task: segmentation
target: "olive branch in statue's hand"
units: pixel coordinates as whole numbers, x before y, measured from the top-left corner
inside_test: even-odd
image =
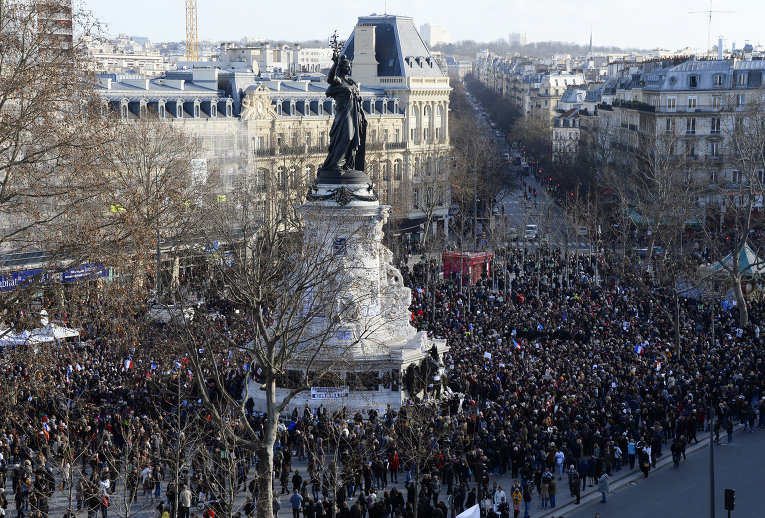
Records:
[[[345,42],[339,40],[336,29],[333,34],[330,38],[330,46],[333,50],[332,61],[337,64],[339,60],[340,51],[343,47]]]

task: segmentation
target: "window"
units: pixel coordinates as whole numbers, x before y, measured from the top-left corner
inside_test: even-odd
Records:
[[[160,105],[158,110],[158,114],[160,118],[164,118],[165,116],[165,107],[164,105]]]
[[[718,158],[719,156],[719,142],[715,141],[711,142],[710,143],[710,157],[713,158]]]
[[[306,147],[310,148],[311,144],[311,133],[306,133],[305,138],[305,143]]]
[[[126,104],[123,104],[121,107],[121,114],[122,118],[127,118],[128,116],[128,109]]]
[[[227,104],[226,109],[226,115],[227,117],[231,117],[232,115],[232,108],[231,104]]]
[[[722,75],[715,75],[714,78],[714,86],[717,87],[721,87],[722,85]]]
[[[737,106],[744,106],[746,103],[746,98],[745,94],[739,94],[736,96],[736,100]]]
[[[697,106],[697,98],[695,97],[688,97],[688,109],[691,110],[695,110]]]
[[[211,104],[211,117],[217,117],[217,107],[213,104]]]
[[[668,97],[667,100],[667,111],[674,112],[676,109],[676,97]]]
[[[395,129],[395,137],[394,142],[399,143],[400,141],[400,131],[399,129]]]
[[[713,96],[712,101],[712,107],[715,109],[720,109],[722,105],[722,97],[720,96]]]
[[[665,122],[666,122],[665,126],[665,133],[668,135],[673,134],[675,131],[675,119],[671,118],[667,118]]]
[[[195,105],[194,108],[194,117],[197,118],[200,116],[200,109],[198,105]]]
[[[333,243],[333,247],[334,255],[338,255],[340,256],[345,255],[346,249],[346,238],[335,238]]]
[[[696,119],[693,117],[686,119],[686,134],[689,135],[695,135],[696,131]]]
[[[747,82],[746,80],[747,78],[746,74],[742,72],[738,72],[740,73],[737,76],[737,82],[738,86],[742,86],[742,87],[746,86]]]
[[[697,88],[699,83],[699,76],[694,75],[690,75],[692,76],[689,76],[689,87],[692,88]]]
[[[735,169],[730,171],[730,175],[732,183],[737,183],[741,182],[742,178],[741,172]]]
[[[716,117],[711,119],[711,123],[710,134],[720,134],[720,125],[721,119]]]
[[[686,144],[686,149],[687,155],[689,159],[693,159],[695,156],[695,145],[693,142],[689,142],[687,143]]]

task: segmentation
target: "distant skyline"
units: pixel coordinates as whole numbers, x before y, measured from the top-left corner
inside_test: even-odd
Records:
[[[594,45],[649,49],[660,48],[675,50],[687,47],[702,51],[706,50],[709,0],[644,0],[639,3],[622,4],[611,0],[470,0],[356,0],[310,1],[306,0],[270,1],[198,0],[198,36],[200,40],[233,41],[246,37],[291,41],[326,39],[336,29],[343,40],[350,34],[359,16],[388,13],[413,17],[417,28],[426,23],[440,24],[450,35],[453,42],[467,39],[481,41],[507,40],[510,32],[526,32],[530,41],[563,41],[588,45],[591,26]],[[107,34],[112,37],[120,33],[147,37],[153,41],[181,41],[185,39],[185,0],[132,0],[128,3],[111,0],[83,0],[86,9],[92,10],[96,17],[107,26]],[[734,40],[739,49],[748,41],[755,45],[765,36],[762,28],[765,6],[764,0],[716,0],[712,6],[713,11],[727,11],[712,14],[711,45],[715,45],[720,34],[725,38],[725,48]],[[693,15],[688,11],[705,11]]]

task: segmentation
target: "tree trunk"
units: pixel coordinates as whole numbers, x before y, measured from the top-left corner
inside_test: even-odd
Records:
[[[262,445],[258,452],[258,498],[256,504],[258,518],[273,518],[273,480],[274,444],[276,440],[278,417],[276,410],[276,385],[274,379],[267,379],[266,384],[266,390],[267,410]]]
[[[734,285],[733,287],[736,299],[739,315],[739,326],[743,327],[748,324],[748,309],[742,287],[742,280],[740,275],[736,275],[734,278]],[[737,260],[734,264],[737,270],[738,268]]]

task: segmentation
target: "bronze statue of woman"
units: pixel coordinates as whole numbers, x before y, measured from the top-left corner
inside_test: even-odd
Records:
[[[351,72],[351,63],[345,55],[339,56],[336,49],[332,58],[334,63],[328,75],[327,79],[329,86],[326,91],[326,96],[335,99],[335,116],[330,131],[330,139],[327,159],[317,172],[318,179],[326,181],[333,180],[341,180],[345,177],[354,175],[350,171],[364,171],[366,128],[367,123],[362,106],[362,101],[358,85],[350,76]]]

